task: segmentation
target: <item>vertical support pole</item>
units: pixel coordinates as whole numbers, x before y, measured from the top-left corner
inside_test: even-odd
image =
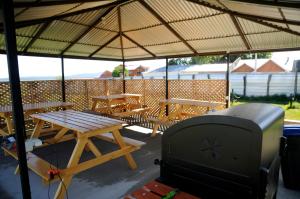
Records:
[[[23,110],[21,93],[19,72],[17,55],[16,38],[13,0],[2,0],[1,3],[3,21],[4,27],[6,48],[7,52],[7,57],[9,77],[11,92],[12,103],[13,111],[13,118],[15,130],[16,138],[18,159],[20,172],[20,176],[22,191],[23,198],[30,199],[31,197],[30,184],[29,180],[26,154],[25,145],[25,130],[24,115]]]
[[[272,78],[272,74],[270,74],[268,75],[267,86],[267,96],[271,95],[270,94],[270,83]]]
[[[122,69],[123,75],[123,93],[126,93],[126,88],[125,75],[125,68],[126,70],[125,66],[125,62],[123,59],[123,71]]]
[[[226,108],[229,108],[230,104],[230,66],[229,68],[230,64],[230,56],[228,52],[226,56],[227,58],[227,64],[226,79]]]
[[[62,78],[61,82],[62,92],[62,101],[65,102],[66,102],[66,98],[65,87],[65,80],[64,65],[64,59],[65,58],[61,57],[61,72]]]
[[[165,93],[166,91],[165,95],[165,99],[169,99],[169,91],[168,76],[168,66],[169,66],[168,62],[168,58],[166,58],[166,69],[165,74],[166,72],[165,77],[166,77],[165,80],[165,85],[166,89]],[[169,107],[170,106],[166,105],[166,113],[167,117],[169,113]]]
[[[294,65],[293,67],[295,70],[295,79],[294,83],[295,81],[294,86],[294,94],[295,98],[297,97],[297,93],[298,87],[297,89],[298,81],[298,71],[300,68],[300,60],[295,60],[293,64]]]
[[[247,75],[243,76],[243,96],[246,97],[247,93]]]

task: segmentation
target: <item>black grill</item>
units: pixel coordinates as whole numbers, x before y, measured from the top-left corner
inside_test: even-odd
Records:
[[[280,139],[282,135],[284,118],[284,112],[281,108],[266,104],[246,104],[206,115],[185,120],[167,129],[162,138],[162,149],[161,172],[160,180],[178,188],[206,198],[272,198],[276,195],[279,169],[279,163]]]

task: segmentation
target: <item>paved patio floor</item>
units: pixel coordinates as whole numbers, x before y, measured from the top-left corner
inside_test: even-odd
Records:
[[[121,133],[125,136],[146,142],[147,143],[141,150],[134,152],[133,156],[138,165],[138,170],[130,170],[124,158],[116,159],[78,174],[74,178],[68,190],[68,199],[119,199],[127,193],[140,187],[144,184],[154,179],[159,176],[159,167],[153,164],[153,160],[160,157],[160,150],[161,136],[159,135],[154,138],[150,138],[150,129],[142,129],[144,133],[128,129],[124,129]],[[0,199],[17,199],[22,198],[19,177],[13,174],[16,166],[16,161],[10,157],[4,157],[1,151],[0,158]],[[62,168],[66,166],[69,157],[75,144],[75,140],[58,144],[48,147],[39,149],[34,152],[55,165],[57,164]],[[37,199],[48,199],[48,189],[51,199],[54,196],[58,183],[53,184],[49,187],[42,184],[40,177],[30,171],[30,179],[32,198]],[[282,182],[280,182],[278,198],[283,199],[300,199],[300,192],[288,190],[283,187]],[[95,143],[103,153],[108,152],[117,146],[101,140],[94,140]],[[91,152],[87,152],[82,159],[87,159],[92,157]],[[149,132],[148,134],[144,132]]]

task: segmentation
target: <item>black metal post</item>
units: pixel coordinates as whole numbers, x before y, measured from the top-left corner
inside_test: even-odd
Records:
[[[29,180],[26,154],[25,145],[25,127],[23,110],[21,92],[19,72],[17,55],[16,38],[13,0],[2,0],[1,2],[3,22],[4,25],[5,39],[7,53],[7,57],[9,77],[11,91],[11,95],[13,111],[13,118],[15,130],[17,149],[18,158],[20,173],[20,177],[22,190],[22,194],[24,199],[30,199],[31,197],[30,184]]]
[[[122,69],[123,75],[123,93],[126,93],[126,89],[125,85],[126,87],[125,76],[125,62],[123,59],[123,71]]]
[[[66,102],[66,98],[65,87],[65,80],[64,65],[64,59],[65,58],[61,57],[61,72],[62,78],[61,82],[62,92],[62,101],[65,102]]]
[[[168,64],[169,66],[168,62],[168,58],[166,58],[166,69],[165,73],[166,71],[165,78],[165,83],[166,89],[165,93],[166,91],[165,95],[165,98],[168,99],[169,99],[169,93],[168,78]],[[169,107],[170,106],[166,105],[166,115],[170,114],[169,113]]]
[[[229,108],[230,104],[230,55],[228,52],[226,56],[227,60],[227,64],[226,79],[226,108]]]

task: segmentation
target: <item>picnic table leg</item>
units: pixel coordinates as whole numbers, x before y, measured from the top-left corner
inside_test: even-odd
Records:
[[[120,130],[114,130],[112,133],[116,142],[120,147],[121,149],[125,147],[126,147],[126,145],[119,131]],[[133,158],[131,154],[130,153],[126,153],[128,154],[125,154],[125,157],[131,169],[136,169],[137,167],[136,163]]]
[[[37,138],[41,135],[40,134],[45,122],[42,120],[37,120],[36,126],[35,127],[31,136],[31,138]]]
[[[152,131],[151,136],[152,137],[156,136],[157,132],[158,129],[160,125],[159,124],[155,124]]]
[[[6,123],[9,136],[10,135],[14,134],[13,133],[13,126],[11,118],[9,116],[5,118]]]
[[[76,145],[72,153],[71,157],[67,166],[67,168],[73,167],[77,166],[84,149],[84,148],[88,141],[88,138],[82,137],[78,137]],[[64,199],[65,193],[66,195],[66,190],[70,184],[73,177],[73,175],[69,175],[67,176],[63,176],[59,185],[57,189],[56,193],[54,197],[56,199]]]
[[[93,100],[92,107],[92,109],[90,110],[95,111],[96,110],[97,102],[97,100]]]

